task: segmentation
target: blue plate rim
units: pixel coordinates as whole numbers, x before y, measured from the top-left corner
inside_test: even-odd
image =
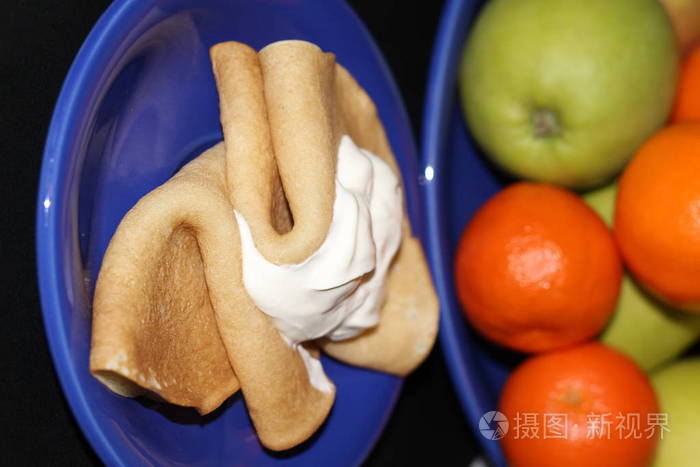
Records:
[[[44,310],[58,308],[60,292],[56,254],[57,238],[61,235],[57,232],[56,209],[51,209],[56,193],[62,192],[63,180],[59,172],[69,151],[70,137],[69,130],[77,118],[80,107],[89,97],[83,84],[103,66],[105,61],[99,59],[102,44],[111,42],[123,25],[132,24],[152,7],[151,3],[137,0],[118,0],[110,4],[100,17],[81,46],[64,80],[52,116],[43,153],[37,202],[36,225],[36,243],[38,283],[44,326],[55,370],[65,396],[82,432],[103,462],[109,465],[122,465],[120,458],[107,440],[87,404],[80,389],[75,370],[71,364],[66,344],[63,340],[65,326],[58,313],[49,313]]]
[[[476,372],[476,365],[471,355],[465,354],[460,347],[460,338],[455,330],[457,326],[465,326],[460,312],[457,320],[448,308],[453,292],[448,288],[452,281],[452,260],[443,256],[442,252],[448,243],[443,210],[441,206],[440,182],[445,154],[445,141],[449,126],[456,83],[458,66],[462,43],[457,40],[464,25],[463,11],[472,0],[451,0],[443,8],[433,48],[426,89],[425,105],[423,111],[420,154],[422,155],[421,165],[425,182],[421,186],[427,222],[427,254],[441,306],[439,340],[445,362],[461,406],[471,430],[490,460],[503,459],[499,444],[482,437],[476,422],[483,414],[475,388],[475,383],[469,375]]]

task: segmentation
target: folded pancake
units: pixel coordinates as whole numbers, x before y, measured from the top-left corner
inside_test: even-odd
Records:
[[[257,309],[242,282],[241,241],[233,209],[245,216],[257,249],[267,260],[279,265],[300,263],[314,253],[326,239],[333,215],[336,164],[340,137],[348,134],[357,145],[384,159],[398,175],[396,164],[372,101],[344,68],[336,64],[333,56],[304,41],[284,41],[270,45],[258,53],[243,44],[231,42],[214,45],[211,54],[219,95],[224,140],[182,168],[173,178],[141,199],[121,222],[105,254],[95,291],[90,371],[111,390],[126,396],[149,395],[208,414],[240,388],[261,442],[270,449],[287,449],[307,439],[325,419],[334,401],[335,388],[320,390],[313,386],[299,351],[285,341],[269,316]],[[350,340],[306,342],[303,346],[315,356],[318,348],[346,362],[403,376],[421,362],[432,348],[437,326],[437,302],[419,242],[412,236],[407,222],[403,229],[403,243],[390,270],[379,325]]]

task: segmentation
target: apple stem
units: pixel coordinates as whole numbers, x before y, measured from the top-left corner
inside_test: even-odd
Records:
[[[549,109],[535,109],[531,116],[532,123],[534,130],[534,135],[538,138],[544,138],[556,135],[560,131],[559,120],[555,112]]]

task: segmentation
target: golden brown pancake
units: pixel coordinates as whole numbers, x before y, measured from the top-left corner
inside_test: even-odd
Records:
[[[398,175],[397,165],[372,101],[334,56],[305,41],[280,41],[257,52],[244,44],[229,42],[213,46],[211,56],[219,94],[224,141],[207,150],[161,186],[142,198],[125,216],[114,235],[105,254],[95,291],[90,371],[112,390],[125,396],[150,395],[178,405],[193,407],[205,415],[240,388],[262,444],[273,450],[287,449],[304,441],[321,425],[333,404],[335,389],[325,393],[314,388],[298,351],[287,344],[268,316],[256,307],[242,283],[241,244],[234,209],[246,218],[256,247],[267,260],[279,265],[300,263],[314,253],[326,238],[333,214],[338,146],[341,137],[348,134],[357,145],[383,158]],[[303,344],[316,355],[319,348],[341,361],[403,376],[424,360],[433,345],[437,327],[438,305],[421,247],[405,221],[402,244],[389,272],[379,325],[350,340],[340,342],[320,341]]]

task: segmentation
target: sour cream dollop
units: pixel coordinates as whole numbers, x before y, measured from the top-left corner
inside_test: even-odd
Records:
[[[306,364],[312,384],[319,390],[331,390],[319,362],[299,343],[324,337],[334,340],[349,339],[378,324],[380,308],[384,298],[384,285],[389,266],[400,244],[402,235],[403,197],[399,180],[387,163],[377,156],[358,147],[348,135],[341,137],[338,155],[332,220],[327,236],[319,249],[299,264],[277,265],[266,260],[256,247],[247,223],[241,214],[234,210],[241,236],[243,283],[248,293],[260,310],[270,316],[287,343],[299,351]]]

